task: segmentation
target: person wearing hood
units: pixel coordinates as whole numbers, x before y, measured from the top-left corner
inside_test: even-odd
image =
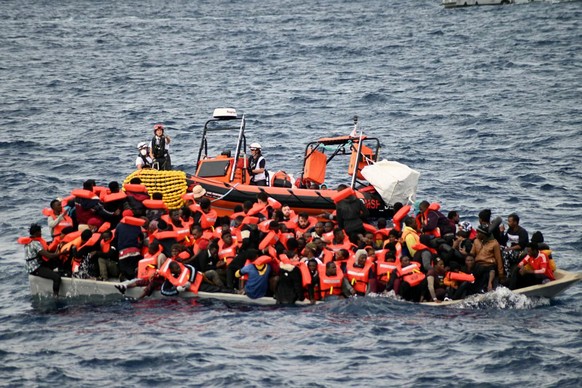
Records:
[[[369,215],[369,213],[363,202],[353,195],[351,195],[337,203],[336,208],[336,217],[338,225],[348,235],[351,242],[357,245],[359,240],[359,236],[365,234],[364,224],[363,224]],[[347,188],[347,186],[343,184],[338,186],[337,191],[339,192]]]
[[[299,268],[291,264],[281,264],[276,287],[275,297],[277,301],[277,304],[284,305],[293,305],[297,301],[303,301],[305,297],[303,288],[303,284],[301,272]]]

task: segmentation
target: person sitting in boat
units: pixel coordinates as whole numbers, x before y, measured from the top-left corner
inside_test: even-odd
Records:
[[[456,230],[455,226],[450,223],[448,218],[444,214],[439,211],[440,205],[436,204],[432,204],[425,200],[419,203],[419,213],[417,217],[418,226],[422,233],[435,237],[449,238],[451,243]]]
[[[138,151],[138,155],[135,161],[136,168],[139,170],[146,168],[147,169],[152,168],[152,164],[153,162],[151,156],[150,158],[148,143],[144,142],[140,142],[137,146]]]
[[[192,264],[196,270],[204,274],[205,281],[220,288],[225,288],[226,272],[226,262],[219,260],[218,255],[219,248],[216,242],[212,241],[208,246],[208,248],[201,251],[190,259],[191,260],[184,261],[184,264]],[[223,273],[222,277],[219,272]]]
[[[445,268],[445,264],[443,260],[437,257],[434,267],[427,272],[426,279],[427,288],[425,294],[425,300],[430,300],[438,303],[442,302],[445,298],[447,294],[447,287],[444,282],[446,272]]]
[[[99,276],[97,280],[107,281],[111,277],[119,277],[118,260],[118,254],[116,248],[112,245],[113,235],[111,231],[106,231],[101,234],[101,238],[99,244],[100,248],[96,254],[96,257],[99,269]]]
[[[399,296],[408,301],[420,302],[423,298],[424,291],[426,288],[426,276],[421,271],[421,265],[417,262],[412,262],[408,256],[403,256],[401,259],[401,264],[397,271],[400,281]]]
[[[420,242],[420,235],[416,228],[417,224],[415,219],[409,216],[404,219],[404,228],[402,232],[401,239],[404,243],[404,247],[406,248],[406,255],[413,258],[416,261],[422,264],[423,271],[426,272],[430,269],[432,265],[433,253],[437,252]]]
[[[134,215],[139,217],[140,216],[145,215],[146,206],[142,204],[144,200],[151,199],[146,186],[142,184],[140,177],[135,177],[130,180],[129,184],[124,184],[124,190],[127,196],[127,206],[132,210]]]
[[[370,292],[375,292],[376,288],[375,283],[374,263],[368,260],[368,255],[367,251],[363,249],[359,249],[351,259],[347,261],[346,276],[349,283],[353,288],[357,295],[364,296]]]
[[[324,264],[318,264],[319,280],[319,286],[321,297],[321,299],[346,298],[355,295],[356,291],[354,289],[349,283],[342,270],[338,268],[337,263],[333,261]]]
[[[470,255],[475,258],[475,270],[476,286],[479,291],[489,291],[493,290],[496,278],[501,282],[505,282],[505,273],[499,244],[491,234],[487,225],[479,225],[477,228],[477,237],[474,242]]]
[[[277,300],[277,304],[290,306],[295,304],[296,301],[303,301],[305,298],[305,293],[303,287],[303,283],[302,274],[300,268],[291,264],[286,264],[282,263],[278,274],[273,281],[276,283],[275,292],[275,299]]]
[[[295,211],[292,210],[290,206],[286,204],[282,204],[281,210],[283,214],[284,217],[282,221],[283,222],[289,221],[295,219],[296,215]]]
[[[319,287],[320,283],[318,268],[319,268],[319,263],[315,260],[311,260],[307,262],[307,267],[309,275],[309,279],[306,283],[305,292],[305,296],[309,299],[311,304],[315,304],[315,301],[320,299]]]
[[[153,166],[160,170],[172,170],[171,161],[169,151],[169,145],[171,141],[170,137],[164,133],[165,129],[164,125],[160,124],[156,124],[154,127],[154,135],[149,145],[150,153],[150,157],[153,162]]]
[[[251,248],[247,252],[247,258],[250,264],[246,265],[238,271],[236,272],[235,277],[240,278],[244,275],[249,275],[244,286],[244,291],[247,296],[252,299],[260,298],[265,296],[269,288],[269,278],[272,270],[270,264],[257,260],[259,252],[255,249]]]
[[[348,197],[343,199],[336,204],[336,215],[338,226],[345,231],[351,242],[357,245],[359,240],[359,235],[365,234],[365,230],[363,224],[367,219],[369,212],[363,202],[354,195],[349,195]],[[348,188],[348,185],[340,184],[337,188],[338,193]]]
[[[534,242],[527,244],[527,254],[518,264],[514,269],[510,281],[510,289],[516,289],[545,283],[555,279],[553,272],[549,264],[549,259],[544,253],[540,252],[538,244]]]
[[[58,264],[59,254],[57,253],[48,251],[48,246],[46,242],[42,237],[42,229],[39,224],[33,223],[29,229],[29,237],[19,238],[18,242],[24,245],[26,266],[28,274],[52,280],[53,282],[53,292],[55,297],[58,296],[61,282],[61,275],[53,270]]]
[[[476,289],[474,282],[464,281],[460,282],[455,282],[449,285],[451,289],[450,293],[453,300],[463,299],[468,296],[476,293],[480,291]],[[465,264],[461,267],[460,272],[469,275],[475,276],[475,258],[469,255],[465,259]]]
[[[200,210],[192,213],[193,223],[201,226],[203,230],[208,230],[214,227],[218,219],[218,215],[215,209],[212,208],[211,203],[209,199],[204,197],[199,200]]]
[[[113,244],[116,248],[119,254],[119,267],[121,275],[127,279],[132,279],[136,277],[137,273],[138,262],[143,258],[141,252],[142,245],[144,238],[141,227],[139,224],[140,219],[133,216],[132,210],[125,210],[123,213],[123,218],[115,229],[114,239]]]
[[[267,186],[268,179],[266,167],[266,159],[262,155],[262,146],[258,143],[252,143],[250,146],[251,155],[249,159],[249,164],[248,171],[251,178],[250,184],[260,186]]]
[[[90,178],[83,183],[83,190],[80,191],[80,196],[75,196],[75,215],[77,223],[81,229],[87,228],[87,223],[89,219],[95,217],[104,220],[109,220],[120,213],[110,212],[105,209],[101,200],[93,191],[96,182]]]

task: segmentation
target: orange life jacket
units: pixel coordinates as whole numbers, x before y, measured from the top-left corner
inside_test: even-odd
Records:
[[[69,215],[65,213],[61,221],[53,228],[52,235],[53,239],[56,236],[60,235],[62,230],[67,227],[72,227],[73,225],[73,221]],[[49,208],[46,208],[42,210],[42,214],[48,217],[50,217],[54,220],[56,220],[59,216],[55,215],[53,209]]]
[[[416,262],[411,262],[411,264],[405,267],[399,268],[398,275],[411,286],[416,286],[420,284],[425,278],[425,274],[421,272],[420,268],[420,264]]]
[[[192,275],[192,271],[193,267],[187,266],[178,261],[174,261],[180,266],[181,271],[178,277],[174,277],[171,273],[169,267],[170,263],[175,260],[168,258],[163,264],[158,272],[161,276],[168,280],[174,287],[184,286],[188,282],[192,283],[191,284],[188,290],[196,294],[197,294],[201,283],[202,283],[203,275],[197,270],[193,279]]]
[[[363,294],[365,294],[367,290],[369,282],[369,273],[374,263],[367,261],[363,268],[355,266],[355,258],[351,258],[347,263],[346,270],[346,275],[350,283],[356,292]]]
[[[340,267],[337,268],[336,276],[331,277],[326,275],[325,268],[325,264],[319,264],[318,268],[320,283],[320,292],[322,299],[330,295],[341,295],[342,291],[342,283],[344,275]]]

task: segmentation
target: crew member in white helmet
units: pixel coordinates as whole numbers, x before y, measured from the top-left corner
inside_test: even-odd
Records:
[[[252,143],[250,146],[251,156],[249,159],[249,165],[248,169],[251,177],[251,181],[250,184],[260,186],[267,186],[268,177],[266,167],[266,161],[262,154],[261,149],[261,145],[258,143]]]
[[[139,152],[138,156],[135,161],[136,169],[140,170],[144,168],[151,168],[152,166],[152,160],[150,156],[149,155],[148,144],[145,142],[142,142],[138,143],[137,148]]]

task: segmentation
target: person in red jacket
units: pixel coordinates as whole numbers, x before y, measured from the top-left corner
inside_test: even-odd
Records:
[[[539,251],[538,243],[527,243],[527,254],[514,269],[510,281],[510,289],[515,289],[540,284],[542,284],[555,279],[553,272],[549,264],[549,260],[545,254]]]

